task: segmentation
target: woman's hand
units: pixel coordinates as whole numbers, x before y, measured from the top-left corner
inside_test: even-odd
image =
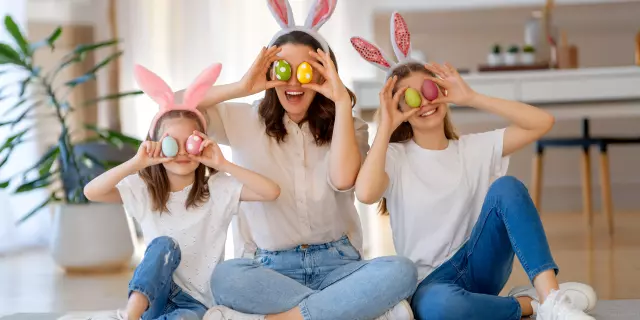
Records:
[[[329,54],[324,52],[319,48],[317,52],[309,51],[310,56],[318,61],[308,61],[316,72],[317,72],[322,76],[323,80],[321,84],[314,83],[302,84],[302,88],[307,88],[315,91],[334,101],[334,103],[339,104],[339,102],[344,102],[351,107],[351,98],[346,88],[339,77],[337,70]]]
[[[158,142],[154,141],[144,141],[140,146],[138,150],[136,155],[132,159],[137,169],[141,170],[147,167],[155,165],[172,161],[174,159],[171,157],[165,157],[162,153],[162,140],[168,135],[166,132]]]
[[[405,112],[400,111],[399,102],[404,95],[404,93],[409,87],[403,87],[397,90],[395,94],[392,93],[397,81],[397,76],[393,77],[388,79],[379,94],[381,107],[380,108],[380,117],[381,115],[380,124],[381,128],[387,129],[389,134],[393,132],[402,122],[406,121],[420,110],[420,108],[413,108]]]
[[[274,46],[268,49],[263,47],[253,64],[240,81],[240,84],[243,90],[249,95],[255,94],[278,86],[286,85],[286,81],[276,80],[267,80],[266,75],[273,63],[279,59],[277,55],[282,49],[278,47]]]
[[[432,104],[451,103],[462,106],[471,106],[471,103],[476,95],[476,92],[472,90],[460,75],[456,69],[446,62],[444,66],[435,63],[430,64],[426,64],[425,68],[434,73],[437,77],[426,77],[424,78],[434,82],[443,89],[445,90],[444,95],[431,102]]]
[[[208,167],[213,168],[219,171],[224,171],[224,167],[229,163],[225,158],[218,144],[212,140],[211,140],[204,134],[195,130],[193,134],[198,136],[202,138],[202,142],[200,146],[200,155],[195,155],[189,154],[190,158],[203,164]]]

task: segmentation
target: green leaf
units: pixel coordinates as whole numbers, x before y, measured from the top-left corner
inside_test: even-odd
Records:
[[[4,21],[6,29],[11,35],[16,43],[22,51],[25,56],[30,57],[31,55],[31,51],[28,43],[25,39],[20,29],[11,16],[7,15]]]
[[[23,223],[30,218],[40,210],[52,202],[56,202],[62,200],[58,197],[57,197],[55,192],[52,192],[48,198],[17,221],[16,224],[19,225]]]
[[[77,46],[73,51],[74,54],[78,55],[96,50],[97,49],[110,46],[117,44],[120,40],[107,40],[109,41],[105,41],[92,44],[82,44]]]
[[[108,170],[113,168],[121,164],[121,162],[115,161],[101,160],[92,155],[87,153],[83,153],[82,156],[83,157],[83,161],[88,168],[90,168],[95,165],[96,166],[100,167],[101,169]]]
[[[0,146],[0,152],[4,151],[5,149],[10,148],[14,146],[14,144],[20,143],[21,139],[31,128],[31,127],[23,130],[7,138],[2,146]]]
[[[33,106],[30,106],[19,116],[15,119],[11,125],[11,129],[12,129],[17,125],[26,117],[29,112],[33,110]]]
[[[7,110],[5,111],[3,115],[7,115],[9,114],[21,106],[28,101],[28,98],[25,97],[20,100]]]
[[[89,100],[84,103],[84,106],[87,107],[94,105],[97,103],[102,101],[117,100],[125,97],[139,95],[145,93],[141,91],[126,91],[128,92],[123,92],[104,96]]]
[[[61,27],[57,27],[47,39],[46,39],[51,49],[55,49],[55,43],[62,33],[62,29]]]
[[[68,81],[65,85],[73,87],[91,80],[95,79],[97,72],[101,69],[107,65],[112,61],[120,57],[123,53],[123,51],[119,51],[110,55],[92,68],[83,75],[77,78]]]
[[[0,64],[13,64],[22,66],[26,66],[26,63],[21,59],[20,54],[16,51],[9,45],[5,43],[0,43]]]
[[[21,81],[20,86],[19,96],[21,99],[24,95],[26,91],[28,85],[31,79],[31,76],[30,76]]]
[[[33,190],[42,188],[46,187],[50,185],[54,182],[51,178],[57,173],[55,172],[51,173],[47,173],[44,175],[40,176],[34,180],[26,182],[21,185],[16,189],[15,193],[19,193],[28,192]]]
[[[97,133],[100,138],[109,143],[121,149],[124,145],[128,145],[132,147],[137,149],[142,142],[142,141],[133,137],[125,135],[119,132],[111,130],[97,128],[96,126],[92,125],[85,124],[85,128],[89,130]]]
[[[7,181],[0,183],[0,189],[5,189],[9,186],[10,182],[10,180],[7,180]]]

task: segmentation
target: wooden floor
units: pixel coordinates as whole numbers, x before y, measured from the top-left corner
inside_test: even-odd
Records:
[[[640,214],[630,214],[616,213],[616,233],[612,239],[607,235],[604,220],[597,214],[592,232],[584,224],[581,216],[576,214],[543,214],[543,220],[554,256],[561,269],[559,277],[561,281],[578,281],[590,284],[596,289],[600,299],[640,299]],[[22,312],[50,312],[83,311],[113,309],[123,306],[126,300],[127,284],[131,276],[131,271],[107,275],[66,275],[54,265],[46,251],[38,250],[25,252],[9,257],[0,258],[0,315]],[[375,245],[376,254],[393,254],[387,221],[382,216],[377,222],[381,237]],[[505,290],[515,285],[528,284],[527,278],[517,262],[513,274]]]

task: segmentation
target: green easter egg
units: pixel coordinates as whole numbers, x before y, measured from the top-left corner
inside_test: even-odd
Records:
[[[405,92],[405,102],[411,107],[415,108],[420,107],[421,103],[422,103],[420,93],[416,90],[412,88],[408,88]]]
[[[162,153],[167,157],[173,157],[177,155],[178,151],[178,146],[177,141],[173,138],[169,136],[166,136],[162,141]]]
[[[278,60],[275,64],[274,69],[275,67],[275,71],[276,79],[279,80],[284,81],[288,81],[290,78],[292,73],[290,64],[287,61],[283,60]]]

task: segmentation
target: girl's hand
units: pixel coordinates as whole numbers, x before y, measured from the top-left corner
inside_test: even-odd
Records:
[[[381,115],[380,126],[388,130],[389,134],[395,130],[402,122],[406,121],[420,110],[420,108],[411,108],[411,110],[404,112],[400,111],[399,101],[404,95],[404,93],[409,87],[402,87],[394,94],[392,93],[397,81],[397,76],[393,76],[395,77],[389,78],[381,90],[379,95],[381,104],[380,111]]]
[[[267,80],[266,75],[273,63],[279,59],[277,55],[282,49],[275,46],[268,48],[263,47],[253,64],[240,81],[241,88],[250,95],[254,94],[279,86],[287,85],[285,81],[277,80]]]
[[[218,144],[211,140],[204,134],[195,130],[192,134],[199,136],[203,140],[200,146],[200,155],[195,155],[189,154],[190,158],[203,164],[208,167],[215,169],[219,171],[224,171],[225,165],[229,163],[225,158]]]
[[[155,165],[172,161],[174,159],[169,157],[165,157],[162,153],[162,140],[168,135],[166,132],[158,142],[154,141],[144,141],[140,146],[136,154],[133,159],[137,169],[141,170],[147,167]]]
[[[339,76],[334,63],[331,59],[330,54],[323,52],[320,48],[316,52],[310,51],[309,54],[318,61],[307,61],[313,68],[316,71],[321,75],[324,80],[322,84],[310,83],[306,84],[302,84],[302,88],[307,88],[315,91],[323,95],[337,104],[342,101],[347,102],[348,100],[348,105],[351,106],[351,99],[346,88],[342,82]]]
[[[432,104],[447,103],[453,103],[462,106],[470,106],[471,103],[476,94],[463,79],[455,68],[446,62],[444,66],[434,63],[432,64],[426,64],[425,68],[434,73],[437,77],[424,77],[434,82],[446,91],[445,92],[444,96],[438,98],[431,102]]]

